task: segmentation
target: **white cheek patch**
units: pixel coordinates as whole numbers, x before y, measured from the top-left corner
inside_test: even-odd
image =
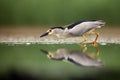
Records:
[[[49,58],[54,58],[54,57],[53,53],[49,52],[50,53],[46,56]]]
[[[49,31],[49,33],[50,35],[54,33],[54,31]]]

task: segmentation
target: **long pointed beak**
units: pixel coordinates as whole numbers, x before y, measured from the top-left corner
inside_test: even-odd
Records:
[[[40,50],[41,52],[47,55],[48,53],[49,55],[49,52],[45,50],[41,49]]]
[[[43,37],[48,35],[50,33],[48,32],[47,32],[43,34],[39,37]]]

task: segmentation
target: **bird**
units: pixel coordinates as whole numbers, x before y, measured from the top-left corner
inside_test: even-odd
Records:
[[[41,49],[41,52],[46,54],[49,59],[57,60],[61,61],[66,60],[69,62],[79,66],[90,67],[101,67],[105,64],[100,60],[98,60],[85,53],[81,52],[83,51],[77,50],[71,50],[64,48],[59,48],[61,49],[57,49],[55,52],[51,52]]]
[[[95,33],[96,36],[94,40],[94,42],[93,40],[90,44],[95,47],[97,47],[97,40],[99,36],[99,33],[95,31],[96,28],[100,28],[105,25],[105,22],[101,20],[81,20],[83,21],[79,21],[66,26],[66,28],[62,27],[63,26],[58,26],[52,27],[46,31],[46,32],[41,35],[40,34],[40,38],[48,35],[54,35],[58,37],[59,38],[75,37],[82,36],[83,38],[83,39],[80,43],[81,45],[88,40],[86,36],[87,34],[92,35],[94,35]]]

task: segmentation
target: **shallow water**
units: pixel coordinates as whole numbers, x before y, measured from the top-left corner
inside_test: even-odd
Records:
[[[77,44],[37,44],[39,43],[32,44],[28,43],[24,44],[11,44],[1,43],[0,46],[0,73],[1,79],[14,79],[12,78],[19,79],[17,78],[24,79],[42,79],[57,78],[72,79],[76,78],[85,79],[98,79],[96,78],[105,79],[120,78],[119,76],[120,72],[120,63],[119,59],[120,53],[120,44],[104,44],[106,43],[99,44],[98,49],[100,54],[98,56],[96,53],[96,49],[88,44],[87,45],[88,48],[85,54],[94,57],[94,59],[102,61],[104,64],[104,66],[98,67],[87,67],[74,64],[66,60],[60,61],[62,60],[53,60],[49,58],[47,58],[49,57],[40,50],[42,50],[50,52],[55,52],[59,49],[64,48],[69,50],[82,51],[82,49],[84,48]]]

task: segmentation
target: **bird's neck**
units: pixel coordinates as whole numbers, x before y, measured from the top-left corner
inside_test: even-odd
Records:
[[[69,31],[68,28],[65,28],[64,31],[66,33],[70,32]]]
[[[68,32],[69,34],[68,29],[65,28],[64,30],[58,30],[60,31],[56,33],[56,36],[59,38],[65,38],[68,34]]]

